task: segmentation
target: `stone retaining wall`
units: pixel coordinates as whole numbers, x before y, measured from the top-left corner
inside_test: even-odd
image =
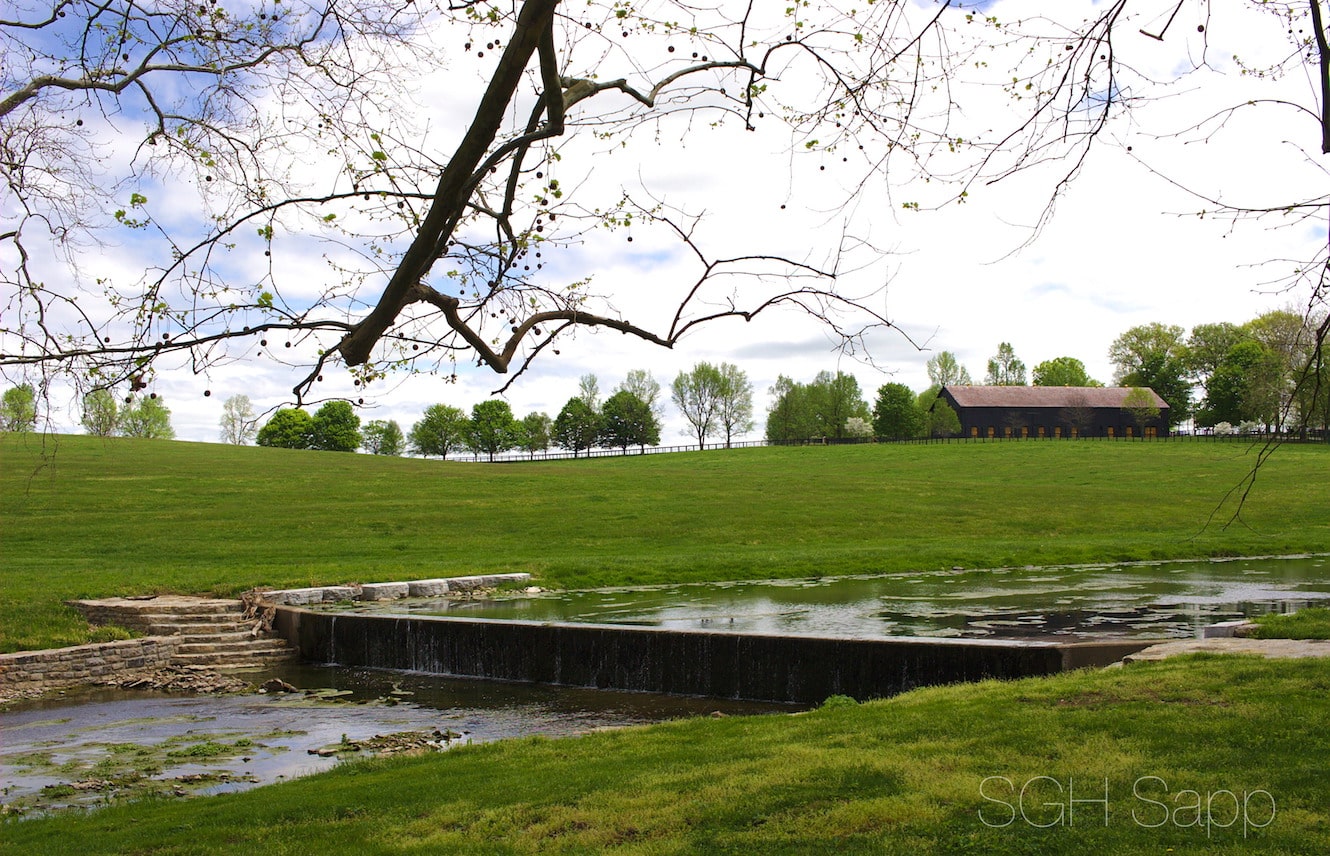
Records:
[[[163,668],[169,664],[179,642],[175,637],[150,637],[46,650],[0,654],[0,692],[11,693],[82,684],[130,670]]]
[[[530,581],[530,573],[504,573],[418,580],[403,582],[377,583],[317,587],[259,592],[263,599],[269,604],[297,606],[348,601],[369,601],[390,600],[409,597],[441,597],[453,593],[473,592],[505,585],[512,585]]]

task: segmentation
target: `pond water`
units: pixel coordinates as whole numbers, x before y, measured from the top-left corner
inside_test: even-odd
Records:
[[[583,622],[740,632],[854,637],[917,636],[976,638],[1183,638],[1196,636],[1209,624],[1330,601],[1330,555],[1209,561],[899,573],[869,576],[655,586],[501,596],[492,600],[414,600],[358,605],[349,611],[430,614],[546,622]]]
[[[372,753],[345,751],[320,756],[378,736],[413,732],[427,750],[527,735],[570,736],[600,729],[699,715],[792,712],[795,706],[481,681],[452,680],[435,676],[301,666],[285,667],[245,676],[256,683],[276,675],[307,692],[205,696],[85,688],[37,701],[15,703],[0,712],[0,806],[5,815],[37,813],[70,806],[94,806],[121,799],[154,795],[185,796],[233,791],[327,769],[343,760]]]

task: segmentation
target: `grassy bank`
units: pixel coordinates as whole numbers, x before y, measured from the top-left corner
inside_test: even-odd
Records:
[[[1050,678],[921,690],[878,703],[832,706],[804,715],[693,720],[556,741],[531,739],[463,749],[442,755],[358,763],[315,777],[222,797],[110,807],[90,814],[8,823],[0,837],[1,853],[100,853],[613,853],[1136,854],[1317,854],[1330,852],[1330,809],[1325,800],[1324,761],[1330,754],[1330,723],[1324,701],[1330,686],[1330,660],[1286,661],[1195,657]]]
[[[1253,463],[1254,449],[1242,443],[1023,442],[956,445],[777,448],[497,466],[161,441],[3,435],[0,444],[0,651],[86,642],[89,631],[61,602],[66,598],[155,592],[232,593],[257,585],[288,586],[401,579],[482,571],[531,571],[546,585],[559,587],[856,573],[901,570],[1285,553],[1324,550],[1330,539],[1330,447],[1285,447],[1263,469],[1238,526],[1220,527],[1230,514],[1220,503]]]
[[[1281,639],[1330,639],[1330,608],[1322,607],[1311,607],[1287,614],[1270,614],[1256,618],[1257,630],[1251,635],[1255,638]]]

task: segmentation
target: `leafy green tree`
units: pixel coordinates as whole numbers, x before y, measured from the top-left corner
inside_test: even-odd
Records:
[[[842,372],[821,371],[807,387],[807,398],[813,433],[807,436],[819,436],[838,439],[847,436],[845,426],[850,418],[857,417],[867,420],[871,419],[871,412],[862,394],[858,380],[854,375]]]
[[[923,431],[928,437],[944,438],[961,434],[961,426],[958,414],[947,402],[939,397],[940,386],[933,386],[919,395],[916,401],[923,423]]]
[[[492,462],[495,455],[509,450],[515,447],[519,440],[517,423],[508,402],[498,399],[490,399],[473,406],[467,437],[467,446],[478,454],[486,454]]]
[[[1207,380],[1204,397],[1196,415],[1198,424],[1211,426],[1223,421],[1237,425],[1246,422],[1256,422],[1267,425],[1275,424],[1281,407],[1280,392],[1283,374],[1283,359],[1258,341],[1249,339],[1234,345]]]
[[[1032,375],[1033,386],[1064,387],[1102,387],[1101,383],[1090,377],[1083,362],[1073,357],[1065,356],[1043,361],[1034,368]]]
[[[220,429],[220,438],[223,442],[236,445],[245,445],[256,436],[258,430],[256,414],[248,396],[241,394],[230,396],[223,405],[223,412],[219,423]]]
[[[578,396],[594,411],[600,411],[600,390],[598,378],[594,373],[588,373],[579,378]]]
[[[313,420],[307,412],[300,409],[284,408],[276,411],[264,426],[257,431],[256,441],[259,446],[295,449],[311,449],[313,430]]]
[[[1254,410],[1268,410],[1270,415],[1256,419],[1282,432],[1293,402],[1298,381],[1317,357],[1317,342],[1323,340],[1302,315],[1287,309],[1265,312],[1242,327],[1253,339],[1262,344],[1274,358],[1273,363],[1263,362],[1257,375],[1252,380],[1248,395],[1256,404]]]
[[[1186,360],[1188,369],[1193,377],[1203,385],[1215,371],[1233,346],[1249,338],[1249,333],[1240,326],[1228,322],[1194,325],[1186,343]]]
[[[552,420],[548,415],[542,412],[536,412],[527,415],[519,422],[519,437],[518,446],[529,454],[532,459],[537,452],[544,452],[548,450],[551,442]]]
[[[775,384],[769,388],[769,394],[774,398],[773,403],[769,406],[765,429],[765,435],[768,442],[779,443],[811,438],[814,434],[806,387],[783,375],[779,375]]]
[[[354,452],[360,447],[362,440],[360,430],[360,419],[349,402],[338,400],[326,402],[313,416],[311,427],[310,448],[323,451]]]
[[[700,449],[704,448],[707,437],[715,429],[724,391],[725,381],[719,368],[707,362],[700,362],[691,371],[678,373],[671,387],[671,398],[691,427],[691,433],[697,440]]]
[[[716,423],[724,434],[726,448],[730,447],[734,436],[744,435],[754,427],[752,395],[753,387],[746,374],[736,366],[724,361],[718,368],[721,384],[718,393],[718,404],[716,412]]]
[[[365,426],[362,432],[362,446],[369,454],[392,456],[399,456],[405,451],[405,439],[399,424],[394,420],[371,420]]]
[[[21,384],[5,391],[0,401],[0,431],[23,433],[32,430],[37,421],[36,396],[34,388],[29,384]]]
[[[443,404],[434,404],[425,409],[422,419],[413,424],[408,436],[409,448],[413,454],[427,457],[436,456],[446,459],[449,453],[465,445],[469,424],[469,420],[465,412],[459,408]]]
[[[1311,347],[1306,364],[1293,377],[1294,389],[1292,394],[1294,420],[1291,427],[1295,427],[1305,436],[1308,431],[1319,429],[1323,431],[1330,429],[1330,355]],[[1330,331],[1330,313],[1311,314],[1306,321],[1310,341],[1322,341]]]
[[[132,399],[121,411],[117,425],[118,432],[123,436],[144,439],[173,439],[175,435],[170,422],[170,411],[156,394]]]
[[[108,389],[95,389],[83,395],[81,423],[90,435],[105,437],[113,436],[116,431],[119,419],[119,405],[114,395]]]
[[[914,392],[906,385],[898,383],[889,383],[879,387],[873,413],[873,426],[878,438],[893,440],[912,439],[920,436],[923,432],[924,419],[919,410]]]
[[[1131,328],[1119,336],[1110,347],[1109,356],[1115,367],[1114,381],[1117,386],[1150,388],[1170,405],[1170,423],[1176,426],[1191,416],[1191,384],[1189,378],[1189,360],[1182,327],[1155,322]]]
[[[636,369],[629,371],[623,383],[616,387],[615,391],[629,391],[648,405],[658,422],[663,418],[663,408],[661,404],[662,387],[647,370]]]
[[[601,409],[600,420],[601,425],[600,444],[606,447],[616,447],[625,451],[630,445],[637,445],[643,453],[646,445],[658,445],[660,441],[660,424],[649,404],[630,391],[621,389],[608,398]]]
[[[972,384],[971,377],[967,369],[960,364],[954,353],[947,351],[941,351],[927,361],[926,368],[931,384],[938,387]]]
[[[559,447],[573,452],[575,457],[580,451],[589,450],[594,447],[601,434],[601,416],[580,397],[573,397],[564,406],[553,422],[552,441]]]
[[[1001,342],[996,354],[988,360],[985,384],[992,386],[1026,386],[1026,368],[1024,363],[1015,356],[1013,347],[1007,342]]]

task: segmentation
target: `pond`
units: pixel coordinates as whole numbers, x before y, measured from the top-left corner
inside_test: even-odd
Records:
[[[1330,555],[1309,556],[1201,561],[897,573],[865,576],[746,582],[686,584],[510,595],[488,600],[408,600],[343,607],[349,611],[420,615],[431,614],[544,622],[583,622],[736,632],[854,637],[910,636],[974,638],[1114,639],[1195,637],[1208,624],[1330,601]]]
[[[88,688],[41,700],[12,704],[0,713],[0,802],[5,816],[38,813],[71,806],[95,806],[122,799],[153,795],[186,796],[235,791],[327,769],[344,760],[374,754],[374,748],[355,750],[368,741],[372,746],[429,751],[526,735],[565,737],[602,729],[700,715],[793,712],[797,706],[442,678],[434,676],[302,666],[284,666],[245,677],[257,683],[276,674],[306,692],[204,696]],[[388,735],[396,738],[375,743],[372,738]]]

